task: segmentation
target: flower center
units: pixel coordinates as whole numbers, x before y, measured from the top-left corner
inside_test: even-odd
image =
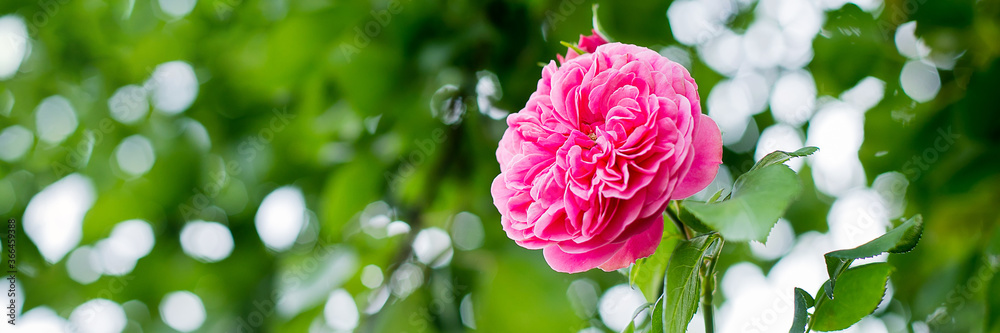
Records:
[[[597,137],[596,130],[595,132],[591,132],[586,135],[592,140],[596,141]]]

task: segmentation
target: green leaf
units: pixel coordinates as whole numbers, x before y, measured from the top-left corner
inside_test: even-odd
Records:
[[[663,333],[664,328],[663,321],[664,320],[663,315],[663,294],[657,300],[654,305],[653,312],[651,318],[651,328],[650,333]]]
[[[921,215],[916,215],[897,227],[889,231],[885,234],[871,241],[852,249],[840,250],[827,253],[825,257],[831,284],[834,288],[826,289],[827,297],[834,298],[832,292],[839,290],[836,286],[839,275],[849,267],[854,260],[872,257],[885,253],[906,253],[913,249],[921,237],[923,221]]]
[[[725,189],[719,189],[710,199],[705,202],[710,203],[712,203],[717,202],[720,198]]]
[[[679,201],[672,201],[668,209],[671,209],[674,214],[679,221],[693,230],[702,233],[709,233],[715,230],[703,223],[702,223],[700,219],[694,215],[688,210],[681,206]]]
[[[886,287],[886,283],[893,267],[886,263],[875,263],[847,269],[840,277],[839,281],[833,288],[838,297],[821,301],[817,304],[813,315],[811,328],[818,331],[834,331],[846,329],[874,311],[882,300]]]
[[[580,49],[578,46],[568,42],[564,41],[560,41],[560,45],[561,44],[573,50],[577,53],[581,55],[589,53]]]
[[[794,288],[794,299],[795,309],[793,323],[789,333],[804,333],[808,320],[808,315],[807,310],[814,306],[814,300],[810,294],[804,290],[799,288]]]
[[[600,22],[598,15],[599,4],[594,3],[592,7],[592,21],[593,29],[604,39],[609,42],[613,42],[616,41],[610,38],[610,37],[603,28]]]
[[[987,322],[986,321],[987,332],[996,333],[1000,333],[1000,277],[996,273],[1000,266],[1000,228],[994,228],[995,231],[991,241],[987,245],[984,251],[982,267],[980,270],[994,272],[987,286],[986,294]]]
[[[665,299],[662,303],[664,332],[671,333],[684,333],[698,306],[701,292],[701,271],[705,257],[717,257],[721,250],[723,241],[721,236],[717,232],[699,236],[683,242],[675,249],[669,262],[665,282]]]
[[[738,178],[733,188],[730,199],[714,203],[706,203],[689,200],[683,201],[682,207],[693,214],[701,223],[720,233],[728,240],[744,241],[753,240],[764,242],[773,226],[801,191],[801,185],[795,172],[783,164],[774,164],[755,170],[749,171]]]
[[[629,274],[629,281],[631,286],[639,288],[646,298],[648,302],[653,302],[660,296],[664,273],[671,254],[677,245],[683,238],[677,228],[673,227],[673,223],[667,223],[664,229],[660,244],[652,255],[648,257],[640,259],[631,267]]]
[[[634,327],[635,322],[635,318],[633,318],[633,321],[628,324],[622,331],[622,333],[634,333],[635,331],[635,325]]]
[[[783,163],[794,157],[804,157],[812,154],[819,150],[817,147],[808,146],[799,149],[794,152],[776,151],[769,153],[754,165],[750,170],[751,171],[757,170],[772,165]]]
[[[985,255],[989,257],[1000,256],[1000,228],[995,228],[994,233],[990,241],[989,241],[984,249]]]
[[[986,295],[987,319],[987,328],[991,328],[986,332],[996,333],[1000,332],[1000,278],[995,276],[990,280],[990,284],[988,287]],[[994,270],[998,268],[993,265]]]
[[[640,315],[645,311],[649,310],[649,307],[654,305],[649,303],[647,303],[642,306],[638,307],[634,312],[630,322],[622,331],[622,333],[634,333],[636,329],[636,322]]]

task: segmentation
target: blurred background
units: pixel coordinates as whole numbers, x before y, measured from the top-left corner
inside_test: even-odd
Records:
[[[6,0],[0,3],[0,215],[16,220],[16,326],[0,325],[2,332],[609,332],[623,329],[636,309],[654,297],[630,288],[623,272],[556,273],[547,266],[540,251],[527,251],[505,237],[488,188],[499,170],[494,153],[508,114],[522,108],[540,76],[539,62],[547,63],[592,28],[592,1],[111,0]],[[699,85],[703,106],[723,129],[726,164],[707,193],[726,187],[768,151],[820,146],[817,155],[789,162],[807,188],[764,244],[728,243],[721,258],[717,321],[722,332],[780,332],[791,326],[793,286],[815,291],[827,277],[821,254],[872,240],[902,218],[922,213],[927,224],[920,244],[912,253],[870,259],[895,265],[888,293],[875,313],[848,332],[1000,332],[1000,204],[1000,2],[993,0],[682,0],[674,1],[600,1],[599,20],[612,39],[651,48],[688,68]],[[689,331],[702,332],[698,314]]]

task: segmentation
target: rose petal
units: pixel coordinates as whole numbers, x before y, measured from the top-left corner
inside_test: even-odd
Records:
[[[598,267],[605,271],[612,271],[627,267],[638,259],[647,257],[653,254],[658,246],[661,240],[664,228],[664,222],[662,214],[657,214],[647,218],[653,221],[648,229],[633,237],[626,241],[625,245],[609,259]]]
[[[584,253],[571,254],[562,251],[559,247],[554,245],[544,248],[543,254],[546,261],[555,271],[566,273],[577,273],[586,271],[592,269],[605,262],[615,254],[623,244],[617,244],[611,243]]]
[[[694,133],[692,147],[694,155],[694,160],[688,172],[674,190],[671,198],[676,200],[686,198],[700,191],[709,185],[715,177],[722,162],[722,144],[721,133],[716,123],[708,115],[700,114]]]

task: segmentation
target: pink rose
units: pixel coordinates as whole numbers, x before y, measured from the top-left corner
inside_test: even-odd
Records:
[[[696,84],[686,69],[649,49],[628,44],[612,43],[598,46],[594,52],[577,56],[560,66],[553,62],[544,67],[536,89],[523,109],[507,117],[508,126],[496,152],[501,171],[492,184],[494,203],[500,212],[503,229],[517,244],[529,249],[541,249],[548,264],[557,271],[572,273],[585,271],[597,267],[609,271],[626,267],[637,259],[651,255],[659,244],[664,226],[663,213],[670,199],[686,198],[707,186],[716,175],[722,156],[721,134],[714,121],[702,113]]]
[[[584,52],[594,53],[598,46],[608,43],[595,29],[592,29],[592,34],[589,36],[580,35],[577,47]],[[569,60],[574,58],[579,55],[579,54],[572,49],[569,49],[565,58],[561,55],[557,55],[560,64],[564,63]]]

